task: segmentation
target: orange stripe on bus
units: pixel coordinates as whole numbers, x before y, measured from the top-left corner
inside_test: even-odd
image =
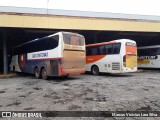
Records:
[[[86,64],[92,63],[97,61],[105,57],[107,55],[96,55],[94,56],[86,56]]]

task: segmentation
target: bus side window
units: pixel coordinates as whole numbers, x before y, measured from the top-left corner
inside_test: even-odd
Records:
[[[47,46],[49,47],[43,48],[47,50],[46,48],[50,49],[54,49],[54,48],[58,47],[58,42],[59,44],[58,40],[59,42],[59,36],[57,35],[54,36],[49,38],[48,39],[46,43],[46,47]]]
[[[91,55],[98,55],[99,53],[98,46],[94,46],[96,47],[92,47],[91,50]]]
[[[160,55],[160,48],[157,48],[157,50],[156,54],[159,55]]]
[[[154,48],[152,49],[150,49],[150,56],[152,56],[156,55],[156,49]]]
[[[23,45],[21,46],[20,46],[16,48],[15,47],[14,54],[16,55],[23,54],[27,53],[26,47]]]
[[[149,55],[148,50],[149,49],[141,49],[141,53],[143,54],[140,55],[144,56]]]
[[[151,56],[151,49],[147,49],[146,55],[149,56]]]
[[[147,49],[143,49],[143,53],[142,51],[143,54],[141,55],[146,56],[147,52]]]
[[[142,49],[138,49],[138,56],[142,56],[143,54],[143,53]]]
[[[89,56],[91,55],[91,49],[92,48],[88,47],[86,49],[86,55]]]
[[[46,38],[43,38],[38,41],[34,41],[32,44],[28,44],[28,49],[26,50],[30,53],[31,52],[36,52],[40,51],[53,49],[57,47],[58,45],[59,36],[57,35],[54,36]]]
[[[108,54],[113,54],[113,48],[111,44],[107,44],[109,45],[105,45],[105,53]]]
[[[120,48],[121,44],[119,43],[115,43],[117,44],[113,44],[113,54],[119,54],[120,52]]]
[[[28,45],[28,53],[35,52],[36,52],[36,49],[40,46],[35,44],[37,43],[35,42],[34,42]]]
[[[104,54],[108,54],[108,48],[106,44],[104,47]]]
[[[113,45],[109,45],[108,50],[108,54],[113,54]]]
[[[99,51],[100,55],[104,55],[104,46],[99,46]]]

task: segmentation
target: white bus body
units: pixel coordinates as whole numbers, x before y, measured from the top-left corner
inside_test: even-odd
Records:
[[[108,73],[118,73],[133,72],[137,71],[137,51],[136,42],[132,40],[126,39],[119,39],[121,40],[116,40],[108,42],[99,43],[87,45],[86,48],[86,54],[87,52],[86,61],[86,71],[91,71],[93,75],[94,73],[96,76],[99,72]]]
[[[67,76],[72,75],[81,74],[85,72],[85,40],[83,36],[75,33],[65,32],[58,32],[58,33],[41,38],[33,40],[16,47],[13,51],[13,54],[10,66],[10,70],[12,71],[28,73],[35,74],[36,77],[39,78],[47,79],[47,76]]]
[[[138,67],[141,68],[160,68],[160,45],[154,45],[152,46],[148,46],[138,47]]]

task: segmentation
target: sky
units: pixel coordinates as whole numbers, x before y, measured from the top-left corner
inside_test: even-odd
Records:
[[[88,11],[101,12],[118,13],[130,14],[147,15],[153,15],[160,16],[160,9],[159,4],[160,6],[160,0],[0,0],[0,6],[12,6],[23,7],[40,8],[59,9],[65,10],[69,10]]]

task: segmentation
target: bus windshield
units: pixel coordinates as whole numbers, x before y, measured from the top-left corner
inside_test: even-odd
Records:
[[[136,43],[134,42],[126,42],[126,54],[123,59],[124,65],[124,67],[129,68],[136,68],[137,66],[137,50]]]
[[[126,54],[128,55],[132,55],[130,56],[134,55],[137,55],[137,50],[136,43],[130,42],[126,42]]]
[[[73,45],[80,46],[84,46],[85,42],[83,41],[85,41],[84,37],[77,34],[71,34],[63,33],[63,39],[65,44]]]

